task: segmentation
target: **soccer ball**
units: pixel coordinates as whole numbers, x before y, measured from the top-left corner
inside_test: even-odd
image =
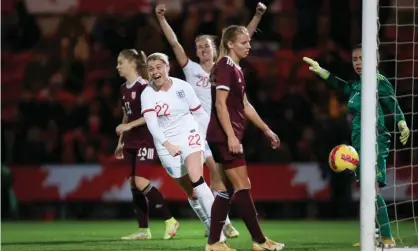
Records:
[[[359,156],[357,152],[353,147],[348,145],[343,144],[337,146],[333,148],[329,156],[329,164],[331,169],[335,172],[342,172],[346,170],[350,170],[353,171],[358,167],[359,163]]]

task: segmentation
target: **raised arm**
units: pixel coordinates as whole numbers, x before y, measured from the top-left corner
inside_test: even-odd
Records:
[[[251,38],[255,32],[260,21],[267,8],[263,3],[259,2],[257,5],[256,10],[256,12],[253,17],[249,24],[247,25],[247,29],[250,36]]]
[[[320,66],[318,62],[313,60],[313,59],[307,57],[303,57],[303,59],[306,63],[310,65],[309,70],[310,70],[315,73],[327,83],[327,84],[336,89],[341,89],[348,96],[351,90],[351,84],[346,81],[337,77],[329,72],[325,69],[321,67]]]
[[[183,48],[179,42],[176,35],[169,24],[168,23],[165,17],[165,13],[166,9],[164,4],[159,4],[156,8],[156,14],[161,28],[163,32],[169,43],[173,49],[175,55],[178,62],[181,67],[185,66],[188,60],[188,58]]]

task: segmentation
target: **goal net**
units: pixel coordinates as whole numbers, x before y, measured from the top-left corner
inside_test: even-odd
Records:
[[[391,222],[392,232],[397,244],[397,250],[418,250],[418,142],[414,135],[418,125],[417,116],[418,100],[414,94],[418,94],[418,65],[415,64],[418,59],[418,44],[414,43],[418,40],[418,29],[417,25],[418,13],[418,0],[379,0],[379,6],[378,31],[379,29],[378,41],[379,51],[381,55],[379,69],[384,75],[388,77],[394,88],[400,105],[405,115],[406,120],[411,132],[408,143],[404,146],[400,143],[398,128],[392,114],[386,118],[388,127],[392,132],[392,147],[387,163],[387,186],[381,190],[382,195],[386,201]]]

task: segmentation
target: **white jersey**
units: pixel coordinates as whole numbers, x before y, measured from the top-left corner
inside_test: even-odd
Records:
[[[199,131],[199,125],[190,111],[197,111],[201,106],[200,102],[190,85],[186,81],[171,77],[172,85],[168,91],[156,91],[153,87],[149,86],[141,93],[142,114],[146,113],[150,111],[155,112],[157,117],[159,130],[161,130],[162,134],[170,143],[180,145],[182,141],[186,143],[190,146],[192,145],[201,146],[201,142],[204,138]],[[160,154],[168,154],[167,150],[162,144],[161,140],[155,138],[154,134],[154,140],[157,151]],[[154,131],[150,128],[151,133]]]
[[[210,74],[205,71],[201,66],[201,65],[189,59],[183,69],[184,73],[187,81],[192,87],[200,101],[204,110],[209,116],[211,113],[211,107],[212,103],[211,92],[211,85],[209,81],[209,76]]]

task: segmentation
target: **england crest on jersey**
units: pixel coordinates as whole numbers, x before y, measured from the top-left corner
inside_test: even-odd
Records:
[[[136,92],[132,92],[131,94],[131,98],[134,99],[136,98]]]
[[[180,90],[176,92],[178,97],[181,99],[183,99],[185,96],[185,94],[183,90]]]

